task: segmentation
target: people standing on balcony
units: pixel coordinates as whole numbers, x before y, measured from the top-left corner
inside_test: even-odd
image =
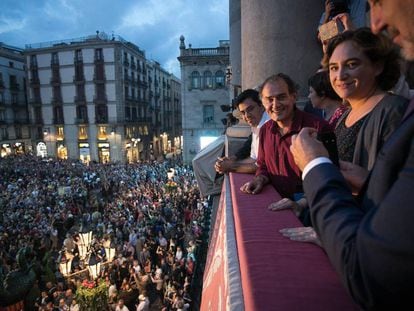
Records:
[[[353,163],[367,170],[371,170],[373,166],[379,150],[392,133],[398,126],[408,103],[406,98],[388,93],[398,81],[400,73],[399,64],[400,57],[388,37],[375,35],[367,28],[361,28],[354,31],[345,32],[332,39],[328,46],[327,52],[323,61],[324,67],[329,70],[330,83],[337,94],[350,105],[350,109],[345,112],[336,125],[335,132],[337,138],[338,154],[340,160]],[[301,230],[284,231],[283,233],[293,239],[306,240],[308,236],[312,242],[315,235],[309,228]],[[268,208],[275,210],[290,208],[289,204],[295,209],[294,203],[285,200],[273,204]],[[341,163],[345,167],[346,163]]]
[[[329,132],[333,130],[325,120],[297,109],[296,105],[297,91],[296,85],[290,77],[282,73],[278,73],[267,78],[262,85],[261,90],[261,97],[265,110],[271,119],[262,126],[259,136],[259,146],[257,162],[257,170],[254,178],[241,187],[241,191],[251,194],[256,194],[262,191],[263,187],[267,184],[272,184],[282,197],[293,198],[295,193],[302,193],[301,172],[294,162],[293,158],[289,150],[292,135],[296,134],[304,127],[312,127],[317,128],[319,132]]]
[[[247,89],[238,96],[235,101],[235,106],[239,111],[243,119],[251,128],[252,133],[250,147],[248,144],[246,149],[250,149],[250,156],[245,158],[236,155],[228,157],[220,157],[215,164],[215,170],[221,174],[232,172],[247,173],[253,173],[257,170],[256,162],[259,145],[259,132],[261,127],[269,120],[269,116],[265,111],[260,98],[259,92],[253,89]]]
[[[339,169],[333,165],[327,157],[327,152],[320,142],[315,139],[315,129],[306,128],[292,138],[291,150],[296,163],[303,172],[302,176],[314,226],[331,261],[353,299],[363,310],[389,310],[410,309],[414,307],[411,290],[414,286],[414,228],[412,224],[414,200],[412,193],[414,186],[414,99],[412,99],[399,126],[380,150],[374,166],[368,177],[360,172],[357,166],[347,166],[346,171],[342,170],[347,180],[342,175]],[[414,60],[414,0],[369,0],[371,7],[371,28],[375,32],[387,31],[395,43],[401,46],[404,57],[408,60]],[[360,201],[354,200],[349,184],[352,188],[360,190]]]

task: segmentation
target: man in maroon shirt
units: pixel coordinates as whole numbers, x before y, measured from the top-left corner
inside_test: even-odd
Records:
[[[315,128],[320,132],[326,132],[331,131],[329,124],[324,120],[313,115],[300,110],[296,108],[297,90],[296,85],[290,77],[282,73],[270,76],[262,85],[261,92],[262,103],[271,120],[270,120],[262,126],[259,136],[259,148],[257,162],[257,168],[255,176],[252,180],[241,187],[241,191],[251,194],[256,194],[260,192],[266,184],[271,183],[282,197],[293,198],[294,193],[302,192],[301,172],[295,163],[292,155],[290,151],[291,139],[292,135],[297,134],[304,127],[311,127]]]

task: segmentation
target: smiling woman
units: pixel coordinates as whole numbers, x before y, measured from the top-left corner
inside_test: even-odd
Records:
[[[399,54],[387,37],[380,35],[375,35],[367,28],[362,28],[355,31],[347,31],[334,38],[328,46],[323,62],[324,66],[328,69],[332,86],[336,93],[350,104],[351,109],[345,113],[338,123],[335,131],[338,139],[338,148],[340,160],[353,162],[367,169],[371,169],[379,149],[398,124],[406,107],[407,102],[403,97],[393,96],[386,92],[396,84],[400,75]],[[380,122],[374,124],[373,120]]]

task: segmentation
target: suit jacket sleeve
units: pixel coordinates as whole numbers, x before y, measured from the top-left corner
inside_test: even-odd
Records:
[[[364,213],[352,196],[339,170],[331,164],[322,164],[312,169],[306,176],[304,182],[304,188],[309,204],[312,221],[327,254],[353,299],[365,309],[385,310],[398,309],[405,303],[413,307],[412,290],[414,286],[414,198],[413,194],[414,184],[414,143],[411,142],[410,152],[397,180],[390,187],[380,203]],[[370,180],[370,187],[380,184],[382,180]],[[368,202],[370,198],[365,198],[364,202]]]

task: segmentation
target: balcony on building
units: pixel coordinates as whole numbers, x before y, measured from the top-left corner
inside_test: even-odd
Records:
[[[19,117],[14,119],[14,124],[22,125],[26,125],[29,124],[29,120],[28,117]]]
[[[97,65],[103,65],[104,63],[104,61],[103,57],[96,57],[95,55],[94,60],[94,64]]]
[[[63,103],[63,101],[61,96],[54,96],[51,101],[52,105],[62,105]]]
[[[128,74],[124,74],[124,81],[128,83],[131,81],[131,80]]]
[[[54,117],[53,120],[53,124],[56,125],[61,125],[65,124],[64,119],[64,117],[62,116],[58,116],[60,117]]]
[[[88,124],[88,117],[84,117],[86,116],[82,117],[76,117],[74,121],[75,124]]]
[[[61,82],[60,76],[52,76],[50,80],[50,84],[55,85],[59,85]]]
[[[30,65],[30,70],[37,70],[38,68],[38,66],[37,61],[35,61],[31,60]]]
[[[29,105],[33,107],[38,107],[42,106],[41,98],[33,98],[35,99],[31,99],[29,102]]]
[[[84,96],[74,96],[74,102],[78,105],[85,105],[86,103],[86,97]]]
[[[104,95],[95,95],[93,101],[96,105],[106,105],[107,103],[107,98],[106,94]]]
[[[283,236],[279,231],[283,228],[292,228],[303,226],[292,210],[288,209],[276,212],[268,209],[269,204],[282,199],[273,186],[267,185],[260,194],[251,195],[240,192],[240,187],[253,178],[253,174],[230,173],[225,175],[221,187],[210,189],[213,205],[207,262],[204,273],[204,282],[202,291],[201,310],[303,310],[310,309],[319,311],[328,310],[358,310],[347,293],[323,249],[315,244],[293,241]],[[244,134],[233,130],[226,133],[225,148],[226,156],[231,156],[243,143],[249,133]],[[201,165],[209,159],[200,153],[198,160],[193,166]],[[190,149],[188,153],[196,155],[196,150]],[[206,183],[201,183],[205,188]]]
[[[38,125],[45,123],[43,122],[43,118],[41,117],[37,117],[33,119],[33,124]]]
[[[96,115],[95,122],[96,120],[96,124],[107,124],[108,122],[108,116],[106,115]]]
[[[38,77],[32,77],[34,78],[30,78],[30,86],[38,86],[40,85],[40,81]]]
[[[102,105],[96,105],[95,110],[95,122],[98,124],[107,124],[108,122],[108,109],[107,105]]]
[[[85,83],[85,77],[82,73],[82,75],[77,75],[73,76],[73,81],[75,84],[84,83]]]
[[[16,115],[18,112],[25,111],[27,110],[27,106],[25,102],[19,101],[15,103],[13,103],[11,107],[13,111],[14,111]]]
[[[79,56],[76,56],[74,59],[74,63],[75,65],[79,65],[83,64],[83,57]]]
[[[11,83],[10,86],[10,90],[13,91],[19,91],[20,89],[20,87],[18,83]]]
[[[93,78],[93,82],[96,83],[105,83],[106,79],[105,75],[103,74],[94,74]]]

